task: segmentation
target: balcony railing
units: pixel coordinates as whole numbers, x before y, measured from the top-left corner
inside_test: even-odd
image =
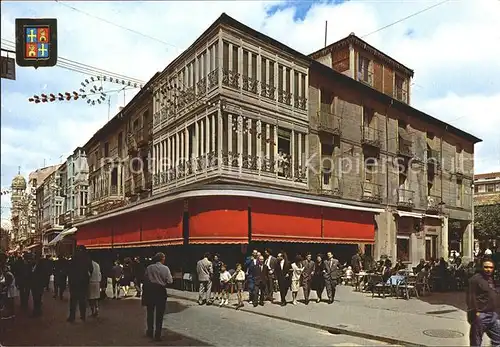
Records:
[[[403,102],[408,103],[408,93],[405,89],[396,86],[393,93],[393,97],[398,100]]]
[[[368,182],[363,182],[361,185],[362,190],[362,194],[361,199],[366,201],[377,202],[381,202],[382,200],[382,186],[379,184]]]
[[[287,105],[292,105],[292,95],[290,92],[283,90],[278,90],[278,102],[283,103]]]
[[[404,139],[400,136],[399,138],[398,145],[398,155],[399,155],[412,158],[413,157],[412,142],[412,141]]]
[[[428,195],[427,198],[427,204],[426,211],[436,213],[440,211],[442,205],[443,205],[441,197],[436,195]]]
[[[370,86],[374,85],[373,84],[373,73],[367,70],[367,69],[363,69],[359,71],[358,70],[357,79],[357,80]]]
[[[124,186],[124,192],[125,196],[129,197],[133,195],[132,178],[129,178],[125,181]]]
[[[271,100],[275,100],[275,93],[276,89],[275,87],[265,83],[261,82],[261,89],[260,93],[261,97],[263,97]]]
[[[397,204],[398,206],[403,207],[411,208],[414,207],[414,193],[416,193],[412,190],[404,189],[398,189],[397,196],[398,197]]]
[[[258,92],[258,81],[254,78],[253,78],[246,76],[242,76],[242,87],[244,91],[250,92],[254,94],[257,94]]]
[[[148,134],[147,127],[141,127],[135,131],[135,139],[138,147],[140,147],[148,143]]]
[[[217,68],[209,73],[207,77],[208,79],[208,91],[210,91],[215,88],[218,87],[219,79],[219,71]]]
[[[362,131],[362,143],[371,146],[378,148],[380,148],[382,143],[382,133],[380,130],[367,126],[363,126],[361,127]]]
[[[341,118],[329,112],[322,111],[318,111],[318,131],[329,133],[337,136],[341,135]]]
[[[138,146],[134,132],[128,132],[127,135],[127,145],[128,153],[131,154],[136,153],[138,149]]]
[[[294,107],[297,108],[304,110],[306,110],[307,106],[307,98],[303,97],[300,97],[295,95],[294,98]]]
[[[222,84],[225,86],[231,87],[237,89],[239,89],[240,85],[239,84],[239,80],[240,74],[236,71],[229,70],[227,69],[223,69]]]
[[[330,175],[329,178],[329,183],[326,185],[322,179],[321,195],[329,195],[338,197],[342,196],[342,182],[340,178],[338,176]]]

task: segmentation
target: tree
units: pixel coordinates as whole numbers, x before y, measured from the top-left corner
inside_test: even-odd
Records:
[[[500,204],[495,204],[491,205],[475,206],[475,219],[474,223],[475,231],[475,235],[479,240],[486,241],[496,239],[496,240],[500,239]]]

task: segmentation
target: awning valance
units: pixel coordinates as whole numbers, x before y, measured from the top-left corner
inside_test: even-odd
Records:
[[[418,219],[424,218],[428,218],[443,219],[443,216],[439,215],[433,215],[429,214],[412,212],[402,211],[398,211],[394,212],[399,215],[397,216],[404,217],[420,218]]]
[[[323,211],[323,237],[325,242],[334,243],[354,244],[355,243],[375,243],[375,231],[374,214],[369,212],[332,209],[325,208]]]

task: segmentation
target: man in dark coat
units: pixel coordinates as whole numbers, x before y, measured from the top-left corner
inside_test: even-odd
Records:
[[[35,257],[29,257],[32,259],[29,262],[31,269],[31,274],[29,280],[29,285],[33,301],[33,316],[38,317],[42,315],[42,298],[44,289],[46,285],[46,278],[47,270],[44,264],[43,258],[42,260],[39,255],[35,255]]]
[[[67,320],[69,322],[74,322],[76,314],[76,307],[79,306],[80,317],[83,322],[86,318],[86,309],[90,276],[93,272],[93,268],[91,259],[87,252],[86,248],[83,246],[79,246],[69,264],[69,273],[68,271],[69,279],[70,301],[70,309],[69,316]]]

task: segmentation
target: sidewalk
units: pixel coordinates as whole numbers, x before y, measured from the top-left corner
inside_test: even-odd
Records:
[[[247,303],[241,310],[286,321],[318,328],[336,333],[372,339],[392,344],[407,345],[445,345],[468,346],[468,325],[465,312],[459,306],[464,299],[464,293],[435,293],[422,299],[438,303],[433,304],[414,298],[409,300],[390,298],[372,298],[370,294],[353,292],[352,287],[346,286],[339,286],[337,290],[336,301],[333,305],[312,302],[307,306],[300,302],[296,307],[290,304],[284,307],[266,302],[264,306],[254,307]],[[169,289],[170,296],[196,301],[198,293]],[[232,294],[231,303],[236,303],[236,295]],[[458,302],[453,305],[439,303],[440,302]],[[488,345],[489,341],[485,340],[482,345]],[[244,298],[248,298],[249,294],[245,293]],[[280,294],[275,293],[275,300]],[[302,299],[300,291],[298,300]],[[315,299],[315,294],[310,295]]]

